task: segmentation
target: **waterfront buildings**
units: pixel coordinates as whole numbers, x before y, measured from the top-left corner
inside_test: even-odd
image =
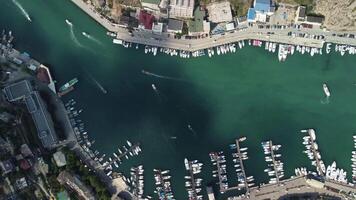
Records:
[[[193,18],[193,14],[195,3],[195,1],[193,0],[171,0],[169,6],[169,16],[172,18]]]
[[[89,200],[94,200],[95,198],[95,197],[91,189],[87,186],[80,180],[74,175],[66,171],[62,171],[58,176],[57,178],[58,182],[65,186],[70,188],[70,189],[75,191],[79,197],[80,196],[82,199]]]
[[[267,17],[273,14],[274,9],[271,4],[271,1],[269,0],[255,0],[252,9],[251,7],[248,11],[247,17],[249,22],[267,22]]]
[[[168,32],[177,33],[181,33],[183,28],[183,21],[175,19],[169,19],[168,22],[167,26],[167,30]]]
[[[306,16],[306,7],[304,6],[298,6],[296,13],[295,23],[296,21],[296,23],[299,22],[303,22],[305,20]]]
[[[58,141],[57,135],[54,130],[53,123],[50,115],[47,110],[46,106],[38,91],[36,91],[32,88],[31,84],[28,80],[24,80],[19,82],[11,84],[3,89],[3,91],[8,101],[14,103],[20,102],[24,102],[28,110],[31,115],[36,127],[38,134],[38,136],[44,148],[49,149],[53,149],[57,145]]]

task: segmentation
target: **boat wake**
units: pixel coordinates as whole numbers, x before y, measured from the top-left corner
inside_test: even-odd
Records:
[[[85,32],[82,32],[82,35],[88,39],[98,44],[99,45],[103,45],[103,43],[94,37]]]
[[[321,104],[329,104],[330,103],[330,99],[329,96],[325,96],[325,98],[323,99],[321,99]]]
[[[19,2],[15,0],[12,0],[13,3],[19,8],[26,19],[30,22],[32,22],[32,21],[29,14],[27,12]]]
[[[107,94],[107,90],[93,77],[88,73],[89,77],[92,81],[100,90],[102,92],[105,94]]]
[[[71,39],[73,40],[76,45],[80,47],[84,47],[79,41],[75,35],[73,25],[74,24],[70,23],[67,22],[68,27],[69,25]]]
[[[153,73],[143,70],[141,72],[146,75],[151,76],[158,78],[169,80],[179,81],[183,82],[187,82],[187,81],[182,79],[166,76],[165,76]]]
[[[187,126],[190,132],[195,136],[197,136],[197,134],[195,130],[194,130],[190,124],[187,125],[189,126]]]

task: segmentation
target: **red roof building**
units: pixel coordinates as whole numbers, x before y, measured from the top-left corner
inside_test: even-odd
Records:
[[[46,69],[41,67],[39,69],[38,67],[37,74],[37,78],[42,82],[46,84],[49,84],[50,82],[50,80]]]
[[[27,170],[31,168],[31,164],[27,161],[29,160],[23,159],[20,161],[20,168],[24,170]]]
[[[153,25],[154,19],[155,19],[154,16],[142,10],[141,9],[139,16],[139,20],[140,24],[143,24],[145,28],[146,29],[147,29],[151,30]]]

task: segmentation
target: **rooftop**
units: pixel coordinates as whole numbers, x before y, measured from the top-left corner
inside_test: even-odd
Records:
[[[255,11],[262,12],[269,12],[271,8],[270,5],[271,7],[271,1],[269,0],[255,0],[254,5]]]
[[[193,16],[193,12],[195,4],[195,1],[193,0],[171,0],[170,3],[170,8],[169,13],[170,17],[185,18],[192,18]]]
[[[222,2],[215,2],[208,5],[207,7],[209,14],[209,21],[216,23],[224,22],[228,22],[232,21],[232,14],[230,4],[230,2],[226,1]]]
[[[324,17],[318,16],[307,16],[306,19],[307,22],[320,24],[324,21]]]
[[[61,184],[66,185],[76,192],[79,196],[85,199],[92,200],[96,199],[95,198],[90,188],[86,186],[83,182],[76,177],[74,176],[70,173],[66,171],[62,171],[58,176],[57,179]]]
[[[183,21],[174,19],[169,19],[168,22],[168,30],[177,31],[181,31],[183,28]]]
[[[66,160],[65,156],[61,151],[57,151],[57,152],[53,154],[53,157],[57,166],[60,167],[62,167],[66,165]]]
[[[47,111],[46,106],[39,94],[39,92],[33,90],[28,80],[23,80],[23,81],[10,85],[4,88],[4,92],[7,98],[11,102],[15,102],[19,100],[24,99],[24,101],[28,110],[31,115],[37,129],[39,139],[41,140],[43,146],[49,149],[53,148],[58,141],[57,135],[54,130],[50,115]]]
[[[194,12],[194,19],[189,21],[189,32],[193,33],[198,32],[203,32],[204,30],[204,26],[203,24],[205,15],[205,11],[200,9],[201,8],[197,7]]]
[[[158,5],[161,1],[162,0],[141,0],[141,2],[147,3],[154,4]]]
[[[28,95],[29,95],[32,90],[32,87],[28,80],[25,80],[15,83],[8,87],[5,87],[4,89],[6,96],[9,101],[16,101],[21,99]]]

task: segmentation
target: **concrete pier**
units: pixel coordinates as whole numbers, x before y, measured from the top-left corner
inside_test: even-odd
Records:
[[[119,157],[114,157],[113,156],[112,161],[109,162],[107,166],[111,165],[115,162],[117,161],[121,161],[121,158],[125,157],[128,154],[138,147],[139,147],[140,143],[137,143],[133,145],[128,149],[122,153],[117,156]]]
[[[280,182],[279,175],[276,162],[275,156],[273,148],[273,144],[271,140],[269,142],[269,146],[271,154],[272,161],[274,170],[275,171],[276,181],[278,185]]]
[[[323,169],[321,165],[321,159],[319,159],[317,155],[318,155],[318,153],[320,154],[316,148],[315,147],[316,143],[312,138],[311,130],[312,130],[314,129],[310,129],[309,128],[308,133],[310,137],[309,140],[311,144],[311,150],[313,154],[314,158],[316,162],[317,172],[318,170],[319,175],[324,177],[325,176],[325,172],[324,174]]]
[[[248,185],[247,178],[243,162],[242,155],[240,148],[240,143],[239,139],[236,139],[235,141],[238,157],[241,170],[242,173],[244,178],[244,183],[247,195],[249,192],[250,194],[250,190]]]

